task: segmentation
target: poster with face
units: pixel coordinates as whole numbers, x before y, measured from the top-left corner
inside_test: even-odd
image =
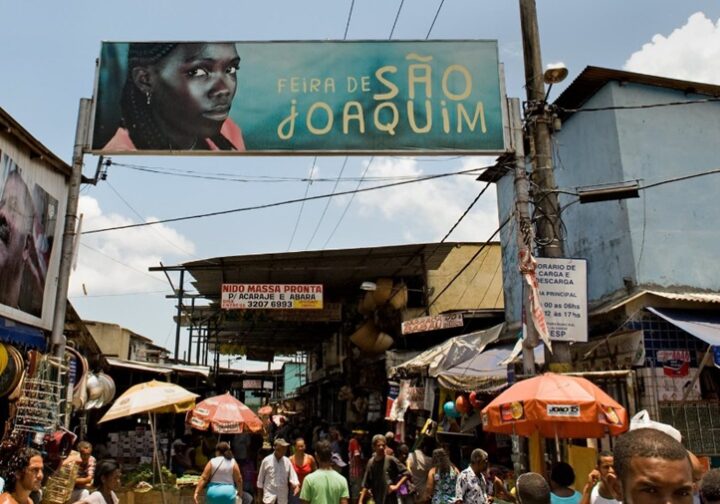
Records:
[[[51,196],[40,184],[30,180],[23,170],[7,152],[0,152],[0,304],[16,309],[38,318],[42,317],[45,287],[55,238],[58,210],[58,200]]]
[[[414,152],[430,154],[467,153],[495,154],[505,152],[505,115],[496,40],[461,40],[449,41],[196,42],[103,42],[96,86],[92,152],[109,154],[256,153],[306,154],[311,153],[373,153]]]

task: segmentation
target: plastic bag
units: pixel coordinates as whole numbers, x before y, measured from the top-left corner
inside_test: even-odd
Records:
[[[629,430],[632,430],[644,428],[652,428],[663,432],[674,438],[679,442],[682,442],[682,435],[680,431],[674,427],[670,425],[649,419],[651,418],[647,410],[642,410],[631,418]]]

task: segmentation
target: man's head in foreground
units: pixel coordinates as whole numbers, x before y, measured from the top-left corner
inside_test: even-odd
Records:
[[[686,449],[681,443],[661,431],[654,429],[637,429],[628,432],[619,437],[614,448],[614,473],[609,476],[613,493],[617,499],[626,504],[692,504],[693,482],[692,466]]]

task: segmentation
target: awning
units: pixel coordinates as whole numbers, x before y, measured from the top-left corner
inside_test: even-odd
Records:
[[[15,345],[28,347],[45,351],[47,343],[44,333],[41,329],[36,328],[15,322],[0,316],[0,342],[10,343]]]
[[[438,375],[438,381],[444,387],[452,390],[463,391],[474,391],[493,392],[507,385],[507,364],[502,364],[513,356],[515,345],[505,345],[498,347],[484,350],[477,354],[473,358],[458,365],[447,369]],[[539,364],[544,363],[544,345],[540,344],[534,349],[535,362]]]
[[[647,307],[648,310],[671,324],[711,345],[716,346],[720,346],[720,312],[716,310],[673,309],[672,309]]]
[[[200,376],[204,378],[208,378],[210,374],[210,369],[206,366],[197,366],[178,364],[166,364],[143,362],[131,361],[108,357],[107,362],[112,367],[122,368],[158,374],[164,375],[168,375],[174,372],[180,374],[191,374]]]
[[[172,373],[172,369],[163,367],[150,363],[141,363],[132,361],[128,361],[109,357],[107,359],[108,364],[112,367],[134,370],[164,375],[168,375]]]
[[[437,377],[445,370],[471,360],[489,344],[497,340],[504,325],[500,324],[489,329],[458,336],[449,339],[441,344],[427,350],[416,357],[392,369],[390,375],[393,376],[405,374],[426,374],[433,377]]]

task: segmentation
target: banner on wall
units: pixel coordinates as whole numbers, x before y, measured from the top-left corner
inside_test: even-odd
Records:
[[[51,326],[56,294],[60,246],[56,243],[62,235],[62,220],[57,217],[64,214],[68,188],[65,177],[38,160],[29,157],[26,150],[1,137],[0,142],[0,315],[9,319],[6,324],[15,321],[48,330]]]
[[[499,154],[506,150],[503,101],[496,41],[336,41],[294,42],[103,42],[96,85],[92,152],[107,154],[142,154],[223,153],[229,154],[396,153],[439,154],[456,153]]]

